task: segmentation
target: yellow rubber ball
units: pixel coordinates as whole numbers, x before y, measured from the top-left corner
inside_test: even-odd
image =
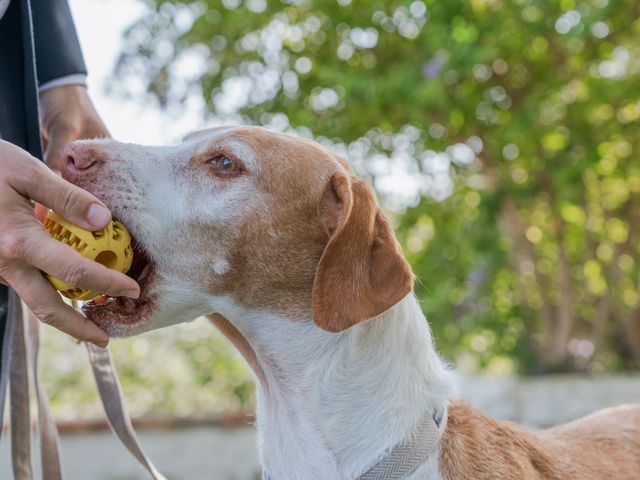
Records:
[[[109,268],[125,273],[130,270],[133,259],[133,251],[131,245],[131,236],[122,223],[113,219],[104,229],[94,232],[75,226],[50,210],[43,222],[44,226],[53,238],[66,244],[73,248],[86,258],[93,260]],[[45,273],[47,280],[65,297],[74,300],[89,300],[103,293],[70,285]]]

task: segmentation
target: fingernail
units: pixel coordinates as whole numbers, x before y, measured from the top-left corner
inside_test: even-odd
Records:
[[[138,289],[130,289],[132,290],[127,290],[125,291],[123,296],[136,299],[139,298],[140,294],[140,290]]]
[[[110,212],[103,206],[94,202],[90,206],[87,212],[87,220],[92,227],[97,228],[104,228],[109,221],[111,217]]]
[[[109,339],[108,338],[105,340],[96,340],[92,342],[95,345],[101,348],[105,348],[107,347],[109,343]]]

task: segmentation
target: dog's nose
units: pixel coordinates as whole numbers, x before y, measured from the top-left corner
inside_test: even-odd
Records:
[[[99,148],[91,145],[80,143],[68,143],[61,149],[60,154],[62,161],[62,170],[71,173],[84,173],[99,163],[102,156],[99,151]]]

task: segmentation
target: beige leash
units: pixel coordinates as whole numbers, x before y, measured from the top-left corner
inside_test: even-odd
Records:
[[[24,304],[22,307],[25,330],[25,338],[27,342],[28,364],[32,373],[35,388],[38,410],[38,427],[40,438],[40,447],[42,478],[48,480],[62,480],[62,472],[60,462],[57,427],[49,405],[48,398],[40,381],[38,371],[39,333],[40,322]]]
[[[29,368],[27,357],[27,344],[25,340],[24,322],[21,303],[15,292],[9,291],[8,312],[6,319],[8,324],[12,324],[11,353],[11,364],[9,381],[10,389],[10,422],[12,431],[11,438],[11,451],[14,480],[33,480],[31,461],[31,431],[28,372]]]
[[[39,344],[39,322],[26,306],[23,306],[16,294],[10,291],[6,329],[11,342],[10,394],[11,452],[14,480],[33,480],[33,471],[31,463],[31,429],[29,387],[29,372],[35,387],[38,409],[38,427],[43,480],[63,480],[58,450],[58,434],[48,401],[37,372],[37,367]],[[108,350],[86,344],[96,384],[108,419],[113,431],[133,456],[149,473],[152,480],[167,480],[157,470],[142,450],[136,436],[128,414],[124,406],[120,384]]]
[[[154,480],[166,480],[165,476],[158,472],[152,463],[142,450],[137,439],[129,416],[124,406],[120,384],[108,350],[86,343],[92,368],[100,396],[110,425],[114,432],[129,451],[148,472]]]

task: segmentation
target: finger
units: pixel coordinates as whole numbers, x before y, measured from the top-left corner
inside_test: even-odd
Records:
[[[111,219],[111,214],[107,207],[93,195],[59,177],[52,171],[43,165],[38,165],[33,168],[30,176],[18,176],[14,181],[12,187],[25,197],[29,198],[50,208],[67,220],[78,226],[92,230],[98,230],[105,227]]]
[[[0,284],[2,284],[6,286],[8,286],[9,285],[7,281],[1,276],[0,277]]]
[[[122,273],[108,268],[103,265],[84,257],[73,248],[52,238],[42,229],[34,229],[30,234],[24,236],[22,251],[19,256],[21,260],[75,287],[86,288],[113,296],[125,296],[135,298],[139,296],[140,290],[136,281]]]
[[[54,327],[70,335],[79,340],[89,342],[101,347],[106,347],[110,339],[106,333],[75,310],[64,303],[59,295],[44,278],[40,272],[31,267],[26,266],[12,272],[10,279],[11,285],[24,302],[41,321]]]

